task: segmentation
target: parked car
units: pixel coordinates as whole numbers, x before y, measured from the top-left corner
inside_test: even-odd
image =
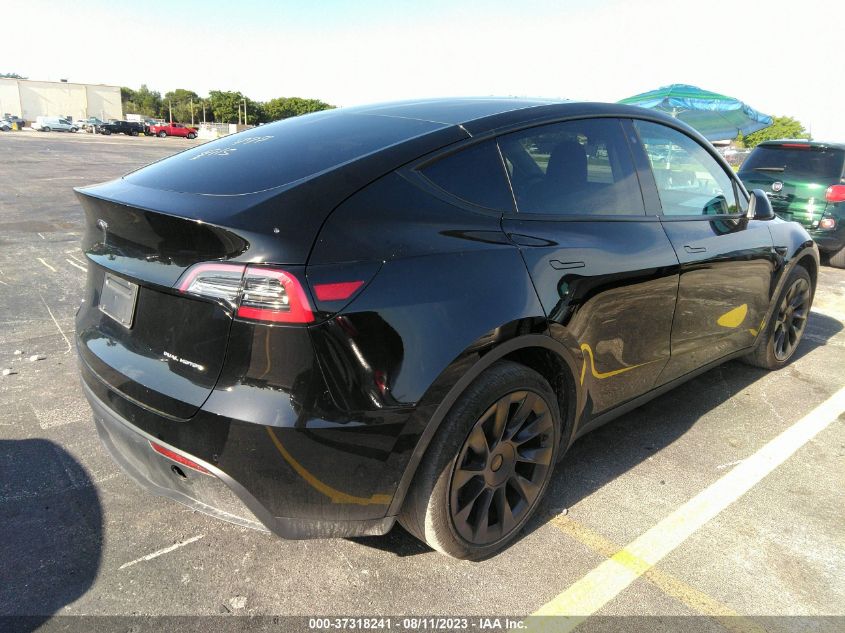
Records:
[[[287,119],[189,149],[111,182],[77,190],[88,223],[83,244],[90,270],[75,332],[84,386],[101,438],[117,463],[146,489],[226,520],[293,538],[384,535],[398,520],[414,535],[448,556],[471,559],[487,558],[511,542],[537,509],[555,466],[576,438],[708,369],[735,357],[770,370],[789,364],[805,329],[816,282],[819,253],[802,226],[776,218],[763,191],[748,192],[712,146],[690,127],[666,115],[624,105],[499,99],[451,99],[346,108]],[[694,182],[676,186],[660,156],[672,147],[672,167],[695,173]]]
[[[1,118],[3,125],[7,126],[10,130],[16,122],[19,129],[23,129],[25,125],[25,120],[15,115],[11,115],[7,113]]]
[[[88,131],[92,132],[96,130],[97,126],[101,125],[105,122],[96,117],[87,117],[89,118],[76,120],[75,123],[80,130]]]
[[[155,135],[161,138],[168,136],[178,136],[193,139],[197,137],[197,129],[179,123],[167,124],[169,123],[149,125],[149,132],[151,135]]]
[[[105,135],[117,134],[120,133],[133,136],[137,136],[144,131],[144,127],[142,123],[136,122],[114,120],[107,123],[102,123],[94,129],[99,133]]]
[[[39,131],[46,132],[54,131],[77,132],[79,128],[70,120],[62,117],[38,116],[34,125],[33,128]]]
[[[10,131],[13,123],[5,119],[0,119],[0,131]]]
[[[845,269],[845,143],[827,143],[803,140],[776,140],[762,143],[755,148],[743,164],[738,174],[747,187],[758,187],[765,190],[770,199],[775,213],[782,219],[798,221],[816,242],[821,252],[828,257],[830,265]]]

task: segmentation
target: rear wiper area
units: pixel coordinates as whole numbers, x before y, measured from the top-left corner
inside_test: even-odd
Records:
[[[755,171],[766,171],[781,172],[785,171],[785,167],[753,167],[755,168],[751,168]]]

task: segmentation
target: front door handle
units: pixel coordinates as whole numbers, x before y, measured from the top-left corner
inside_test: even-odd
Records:
[[[551,259],[550,264],[554,269],[559,270],[572,269],[577,268],[581,268],[585,267],[585,262],[581,261],[573,261],[565,262],[555,259]]]
[[[707,251],[706,247],[693,246],[689,245],[684,245],[684,250],[688,253],[703,253]]]

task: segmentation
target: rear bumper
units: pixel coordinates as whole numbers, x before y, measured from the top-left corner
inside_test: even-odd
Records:
[[[834,253],[845,247],[845,222],[842,225],[834,230],[822,231],[814,230],[808,231],[813,240],[816,242],[820,251],[827,253]]]
[[[135,481],[151,494],[168,498],[204,513],[239,525],[273,533],[287,539],[360,536],[385,534],[392,528],[396,517],[362,520],[336,520],[276,517],[240,483],[214,465],[165,442],[133,425],[102,401],[84,381],[83,388],[91,407],[100,439],[116,463]],[[152,450],[151,441],[183,455],[207,470],[212,474],[203,474],[185,467]],[[179,466],[182,475],[172,467]]]
[[[182,466],[153,451],[150,442],[163,443],[138,429],[112,411],[97,397],[87,385],[83,384],[83,388],[92,410],[99,437],[115,462],[136,482],[152,494],[169,498],[202,512],[236,524],[264,531],[268,531],[266,512],[253,497],[218,469],[192,456],[191,460],[206,468],[212,475],[200,473]],[[174,466],[179,467],[183,475],[174,472]],[[263,515],[264,521],[257,518],[256,514]]]

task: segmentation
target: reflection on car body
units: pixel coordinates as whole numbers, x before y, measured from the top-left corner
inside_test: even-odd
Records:
[[[193,148],[109,183],[77,190],[89,224],[84,243],[91,273],[75,328],[84,382],[103,440],[118,462],[149,490],[241,524],[260,525],[287,538],[384,534],[398,518],[412,533],[446,554],[476,560],[493,554],[514,540],[540,502],[555,464],[580,435],[705,370],[737,356],[772,370],[788,363],[804,332],[817,272],[818,251],[801,226],[775,218],[762,191],[749,194],[712,147],[686,125],[660,114],[620,105],[499,99],[451,99],[362,106],[296,117]],[[131,328],[98,310],[106,273],[139,287]],[[172,474],[173,454],[181,457],[179,478]]]

